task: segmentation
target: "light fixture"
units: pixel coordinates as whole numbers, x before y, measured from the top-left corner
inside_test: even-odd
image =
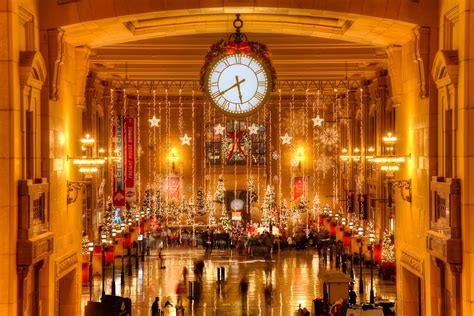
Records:
[[[362,228],[364,227],[359,227],[358,230],[358,237],[361,238],[362,238],[364,229]]]
[[[101,241],[102,243],[106,243],[106,235],[105,234],[101,234]]]
[[[93,251],[94,247],[94,246],[93,242],[89,242],[87,246],[88,247],[88,251],[91,252]]]
[[[80,169],[79,167],[79,172],[89,174],[93,173],[97,173],[98,172],[98,168],[96,167],[81,167]]]
[[[351,231],[353,230],[354,226],[354,224],[352,220],[350,220],[349,223],[349,227]]]
[[[91,138],[89,134],[86,134],[84,138],[81,138],[81,143],[86,146],[94,144],[95,140],[92,138]]]
[[[345,226],[346,224],[346,219],[344,216],[341,220],[342,225]]]
[[[371,244],[373,244],[375,240],[375,236],[374,233],[371,232],[369,235],[369,240]]]
[[[111,233],[112,237],[115,237],[117,232],[115,228],[112,228]]]

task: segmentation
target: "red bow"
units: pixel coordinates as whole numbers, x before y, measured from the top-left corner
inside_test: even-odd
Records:
[[[240,141],[245,134],[245,131],[239,131],[235,132],[231,131],[227,133],[227,137],[233,140],[232,145],[232,147],[230,151],[227,159],[230,160],[232,159],[234,152],[236,147],[246,160],[247,156],[241,146]]]
[[[228,54],[233,54],[237,52],[239,52],[242,54],[250,54],[252,51],[250,46],[247,41],[242,42],[238,44],[234,41],[229,41],[225,50],[225,53]]]

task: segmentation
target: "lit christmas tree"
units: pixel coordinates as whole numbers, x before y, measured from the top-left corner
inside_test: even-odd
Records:
[[[163,215],[163,203],[162,198],[161,191],[158,189],[155,194],[155,207],[154,209],[155,213],[158,217],[162,217]]]
[[[153,209],[153,191],[150,185],[148,185],[144,192],[144,195],[142,207],[142,211],[147,212],[151,212]]]
[[[269,185],[267,185],[266,191],[262,207],[262,224],[265,225],[270,225],[270,223],[276,224],[276,220],[275,207],[276,207],[275,194],[273,189],[274,188]]]
[[[196,193],[195,209],[195,213],[199,216],[205,215],[206,211],[203,188],[201,187],[199,187]]]
[[[214,202],[210,193],[207,193],[206,195],[206,199],[205,204],[206,212],[210,213],[214,213]]]
[[[102,228],[102,232],[100,233],[104,233],[108,236],[110,236],[112,228],[113,228],[114,224],[114,220],[115,210],[112,203],[112,198],[109,196],[107,200],[106,208],[103,215],[101,223]]]
[[[87,235],[84,235],[82,238],[82,254],[89,254],[88,246],[89,240]]]
[[[372,235],[375,236],[375,231],[374,224],[373,220],[369,220],[367,223],[365,231],[365,236],[370,237],[370,234],[374,234]]]
[[[298,206],[298,211],[301,213],[303,213],[307,211],[309,203],[306,197],[304,195],[302,196],[301,197]]]
[[[290,217],[290,215],[286,199],[284,199],[281,201],[280,212],[280,218],[281,222],[285,223],[285,225],[288,221]]]
[[[320,203],[319,195],[320,194],[316,193],[314,198],[313,201],[312,209],[315,216],[319,216],[321,214],[321,210]]]
[[[230,231],[232,227],[229,216],[227,210],[225,206],[223,206],[222,211],[221,217],[220,219],[220,223],[225,231],[228,232]]]
[[[224,181],[224,177],[223,175],[219,175],[219,176],[216,189],[214,198],[215,202],[219,203],[223,203],[224,201],[225,190]]]
[[[258,198],[257,188],[256,188],[253,177],[251,176],[250,176],[247,183],[247,190],[248,198],[250,203],[257,202]]]
[[[134,219],[133,216],[133,212],[132,205],[128,202],[126,202],[125,208],[125,212],[124,221],[127,225],[128,224],[130,218],[133,222]]]
[[[395,246],[393,240],[394,237],[393,232],[392,233],[389,229],[385,229],[384,231],[382,245],[382,263],[394,263],[395,261]]]
[[[189,208],[186,197],[183,193],[183,196],[181,198],[180,208],[179,208],[180,213],[184,214],[188,212]]]

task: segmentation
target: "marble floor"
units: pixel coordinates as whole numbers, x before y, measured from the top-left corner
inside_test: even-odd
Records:
[[[210,256],[204,256],[204,250],[193,248],[173,248],[163,250],[165,269],[160,269],[159,258],[152,250],[151,256],[146,256],[144,262],[139,261],[139,270],[135,270],[135,260],[132,260],[133,266],[132,276],[125,276],[125,285],[120,284],[121,259],[117,259],[116,274],[116,287],[117,295],[130,297],[132,301],[132,315],[137,316],[150,315],[151,305],[156,295],[160,298],[160,304],[166,299],[175,304],[177,299],[176,288],[182,278],[181,274],[184,266],[189,270],[188,280],[194,280],[193,267],[196,258],[203,258],[205,263],[201,301],[190,305],[189,300],[184,298],[185,315],[293,315],[300,304],[311,310],[311,301],[317,297],[322,297],[322,284],[317,275],[321,269],[334,269],[334,267],[325,266],[315,250],[301,250],[283,251],[274,254],[270,264],[261,258],[248,258],[240,256],[233,250],[214,250]],[[374,283],[375,295],[384,299],[395,300],[397,295],[394,282],[384,281],[375,276]],[[244,274],[248,275],[249,285],[247,298],[243,301],[239,289],[239,284]],[[93,286],[93,300],[99,300],[101,295],[102,277],[95,276]],[[364,267],[363,274],[365,288],[363,300],[368,300],[370,285],[370,270]],[[224,267],[226,272],[226,281],[221,284],[217,282],[217,267]],[[111,294],[111,270],[106,271],[106,293]],[[265,300],[265,286],[272,283],[272,291],[271,303]],[[89,287],[83,287],[82,302],[83,309],[89,298]],[[358,288],[358,269],[355,269],[356,293]]]

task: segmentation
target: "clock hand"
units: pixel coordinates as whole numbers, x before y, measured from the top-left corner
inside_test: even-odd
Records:
[[[235,84],[224,90],[218,94],[218,96],[222,95],[232,89],[239,85],[241,83],[245,82],[245,79],[241,79],[243,80],[239,81]]]
[[[239,98],[241,103],[243,103],[242,98],[241,92],[240,85],[238,78],[238,76],[235,76],[237,85]]]

